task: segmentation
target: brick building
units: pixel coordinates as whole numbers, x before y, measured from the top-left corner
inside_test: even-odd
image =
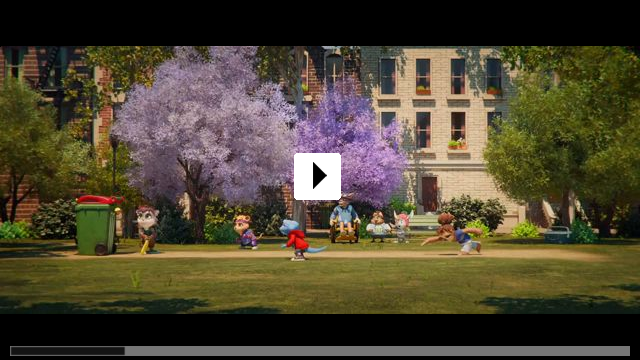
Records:
[[[51,103],[57,109],[57,126],[61,127],[73,119],[73,104],[64,101],[64,92],[62,81],[69,68],[75,68],[78,72],[94,79],[99,86],[104,84],[110,80],[107,74],[99,68],[93,69],[87,68],[83,62],[84,46],[1,46],[0,53],[0,83],[7,77],[17,78],[31,87],[40,91],[46,101]],[[105,107],[96,113],[92,122],[90,130],[85,136],[85,140],[97,147],[108,146],[107,132],[113,117],[112,107]],[[31,193],[18,207],[15,221],[31,221],[31,214],[36,212],[39,204],[37,193]],[[0,182],[7,182],[8,175],[0,175]],[[25,191],[28,185],[24,184],[20,189],[20,195]]]

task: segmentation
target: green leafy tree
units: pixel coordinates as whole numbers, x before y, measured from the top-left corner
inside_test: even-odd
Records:
[[[69,196],[72,190],[78,188],[81,175],[86,174],[91,146],[72,140],[66,130],[56,131],[54,111],[50,105],[42,105],[44,101],[40,95],[14,79],[6,79],[0,92],[0,174],[7,174],[6,181],[0,184],[0,219],[4,222],[9,221],[14,222],[19,204],[30,195],[37,192],[42,201]],[[19,188],[23,185],[27,185],[20,194]],[[11,211],[7,211],[10,203]]]
[[[510,105],[510,117],[502,122],[500,134],[492,134],[484,154],[488,170],[495,178],[499,188],[515,199],[525,201],[554,195],[562,197],[561,215],[564,225],[569,226],[571,217],[569,213],[572,193],[601,210],[595,220],[600,236],[610,236],[611,221],[616,208],[638,199],[640,174],[637,163],[640,110],[640,61],[637,54],[625,47],[603,46],[599,47],[504,47],[502,56],[514,66],[522,69],[523,73],[518,82],[518,95]]]

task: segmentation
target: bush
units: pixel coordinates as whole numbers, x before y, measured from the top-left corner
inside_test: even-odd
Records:
[[[592,244],[597,242],[598,238],[589,225],[577,218],[576,218],[573,223],[571,227],[571,240],[575,243],[588,244]]]
[[[215,226],[211,223],[207,223],[205,226],[205,238],[208,243],[223,244],[233,244],[239,236],[234,230],[234,226],[232,222],[228,222],[218,226]]]
[[[279,235],[279,228],[282,223],[282,219],[286,218],[286,205],[279,189],[271,188],[262,188],[259,201],[255,206],[241,205],[232,206],[222,199],[218,198],[212,198],[206,208],[206,212],[205,227],[208,226],[210,230],[222,227],[224,224],[233,222],[235,216],[239,214],[247,214],[251,216],[252,222],[250,227],[257,236],[263,233],[266,235]]]
[[[359,216],[359,217],[361,221],[359,229],[359,238],[362,239],[367,239],[371,238],[371,234],[366,231],[366,227],[368,226],[370,222],[370,218],[366,216]]]
[[[635,213],[629,215],[623,219],[620,220],[617,227],[617,236],[624,237],[622,238],[640,237],[640,213]]]
[[[636,206],[635,207],[627,206],[620,209],[617,212],[616,216],[613,221],[614,225],[617,230],[617,236],[625,238],[640,237],[640,207]]]
[[[76,234],[76,224],[75,201],[59,199],[51,203],[41,204],[37,213],[32,215],[32,223],[34,235],[42,239],[68,239],[75,238]]]
[[[159,210],[157,231],[158,233],[157,241],[160,243],[174,244],[178,243],[180,244],[191,243],[195,240],[193,234],[193,222],[184,218],[183,216],[184,208],[181,206],[165,198],[157,201],[154,207]]]
[[[490,199],[485,201],[479,212],[479,217],[482,221],[491,231],[495,231],[499,225],[503,223],[504,215],[507,211],[505,206],[501,204],[498,199]]]
[[[525,221],[520,223],[513,229],[512,234],[514,237],[523,238],[531,238],[538,237],[539,233],[537,227],[529,221],[525,219]]]
[[[482,235],[479,236],[474,234],[468,234],[473,238],[477,237],[481,238],[485,238],[489,236],[491,232],[490,231],[489,227],[484,224],[480,219],[478,219],[471,222],[468,222],[466,225],[467,228],[477,228],[482,230],[483,231]]]
[[[0,227],[0,239],[24,239],[32,237],[32,235],[29,224],[22,222],[14,222],[16,223],[4,222]]]
[[[206,207],[206,218],[205,223],[211,227],[216,228],[220,227],[226,223],[233,222],[234,217],[239,214],[251,214],[253,209],[251,206],[230,206],[225,200],[215,197],[214,196]]]
[[[389,206],[387,206],[391,208],[391,214],[389,215],[392,215],[394,210],[399,214],[403,212],[405,212],[410,215],[411,211],[412,211],[416,212],[417,206],[409,202],[403,202],[400,198],[394,197],[393,197],[390,202]],[[385,214],[385,220],[387,217],[385,212]]]
[[[454,226],[458,228],[463,228],[468,227],[466,223],[476,220],[481,220],[491,231],[495,231],[499,225],[503,223],[504,215],[507,212],[505,207],[500,203],[498,199],[492,199],[485,201],[478,199],[473,199],[468,195],[463,195],[459,198],[453,198],[450,202],[446,203],[442,206],[441,212],[445,212],[450,213],[455,216]]]
[[[252,220],[251,227],[257,235],[263,233],[266,235],[280,235],[279,227],[282,225],[282,220],[286,218],[286,205],[280,189],[278,188],[263,188],[261,192],[261,198],[259,203],[253,206],[250,213]]]

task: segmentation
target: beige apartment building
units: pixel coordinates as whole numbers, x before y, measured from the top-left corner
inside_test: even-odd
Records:
[[[418,215],[437,211],[444,202],[464,194],[483,199],[498,198],[507,208],[504,224],[497,231],[509,231],[519,222],[525,220],[525,206],[517,204],[497,189],[491,177],[486,171],[483,152],[487,144],[489,130],[496,116],[508,117],[508,99],[515,95],[514,74],[500,60],[500,47],[411,46],[397,47],[384,47],[364,46],[361,50],[361,76],[363,95],[370,96],[382,127],[393,121],[399,121],[403,128],[403,145],[408,152],[410,164],[405,173],[405,183],[397,195],[417,205]],[[455,150],[449,146],[451,140],[461,140],[461,145]]]

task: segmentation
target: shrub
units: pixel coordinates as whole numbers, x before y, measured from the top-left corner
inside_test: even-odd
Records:
[[[480,219],[478,219],[471,222],[468,222],[466,225],[467,228],[477,228],[482,230],[483,231],[482,235],[479,236],[474,234],[468,234],[473,238],[477,237],[481,238],[485,238],[490,235],[490,231],[489,227],[484,224]]]
[[[249,213],[252,218],[252,222],[251,227],[257,235],[263,233],[266,235],[280,235],[279,228],[282,224],[282,220],[286,218],[286,205],[280,189],[278,188],[263,188],[261,191],[261,197],[260,202],[253,206]]]
[[[286,205],[279,189],[269,188],[262,188],[259,201],[255,206],[241,205],[232,206],[222,199],[218,198],[212,198],[206,208],[206,214],[205,227],[208,226],[210,230],[222,227],[225,223],[232,223],[235,216],[239,214],[247,214],[251,216],[252,221],[251,228],[257,236],[263,233],[266,235],[279,235],[279,228],[282,223],[282,219],[286,218]]]
[[[22,222],[14,222],[16,223],[5,222],[0,225],[0,239],[24,239],[32,237],[31,229],[28,223]]]
[[[205,226],[205,238],[208,243],[223,244],[233,244],[239,236],[234,230],[234,226],[232,222],[228,222],[218,226],[214,226],[213,223],[207,223]]]
[[[620,220],[617,226],[617,236],[624,237],[622,238],[640,237],[640,213],[631,214]]]
[[[405,212],[410,215],[411,211],[412,211],[416,212],[417,206],[409,202],[403,202],[400,198],[394,197],[390,200],[390,202],[389,206],[392,210],[391,211],[391,215],[393,214],[393,210],[394,210],[399,214],[403,212]],[[386,213],[385,215],[385,220],[386,218]]]
[[[214,196],[206,207],[206,224],[214,228],[220,227],[226,223],[232,222],[235,216],[239,214],[247,214],[251,215],[253,208],[250,206],[230,206],[225,200],[215,197]]]
[[[155,207],[159,210],[158,221],[159,221],[157,229],[158,234],[157,241],[161,243],[177,243],[182,244],[194,242],[193,230],[194,226],[192,221],[188,220],[183,217],[183,207],[166,199],[164,199],[157,202]]]
[[[512,235],[519,238],[531,238],[538,237],[539,235],[537,227],[529,221],[525,219],[525,221],[518,224],[513,230]]]
[[[463,195],[458,198],[453,198],[450,202],[446,203],[442,206],[441,212],[450,213],[455,216],[454,226],[458,228],[463,228],[467,227],[467,223],[476,220],[480,220],[488,227],[490,231],[495,231],[499,225],[503,223],[504,215],[507,212],[505,207],[500,203],[498,199],[492,199],[485,201],[478,199],[473,199],[468,195]]]
[[[505,206],[501,204],[498,199],[490,199],[485,201],[479,212],[479,218],[491,231],[495,231],[499,225],[503,223],[504,215],[507,211]]]
[[[617,236],[625,238],[640,237],[640,207],[625,206],[617,211],[616,215],[613,220],[613,224],[617,230]]]
[[[371,234],[366,231],[366,227],[368,226],[370,222],[370,218],[367,216],[359,216],[359,217],[361,221],[359,229],[359,238],[362,239],[366,239],[371,238]]]
[[[588,224],[577,218],[576,218],[572,224],[571,229],[571,240],[575,243],[587,244],[591,244],[595,243],[598,239],[597,235],[596,235]]]
[[[75,201],[59,199],[51,203],[40,204],[39,211],[32,215],[32,223],[34,235],[42,239],[70,239],[76,237],[76,224]]]

